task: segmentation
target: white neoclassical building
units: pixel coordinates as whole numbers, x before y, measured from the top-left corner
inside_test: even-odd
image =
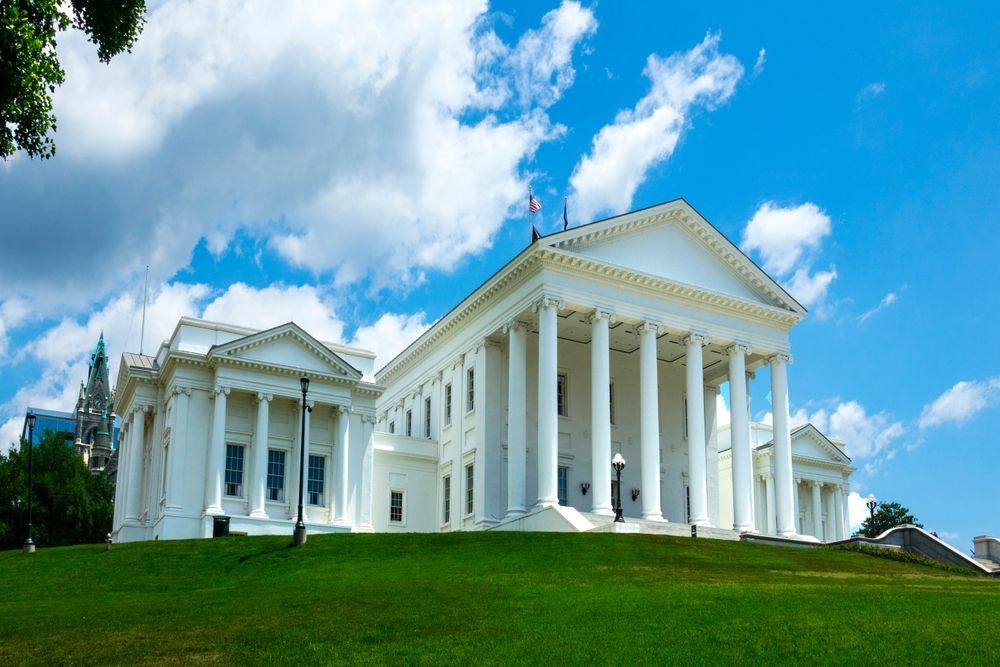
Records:
[[[802,306],[682,199],[546,236],[528,246],[374,375],[372,354],[318,341],[292,323],[261,332],[185,318],[155,357],[124,356],[115,399],[125,424],[114,522],[119,540],[209,535],[214,515],[231,516],[231,530],[253,533],[291,532],[301,436],[299,376],[309,376],[312,408],[306,423],[308,526],[311,531],[600,530],[609,526],[616,487],[610,463],[616,451],[626,458],[620,490],[627,523],[645,528],[695,526],[718,537],[754,531],[788,537],[832,539],[846,535],[844,494],[851,467],[838,446],[813,429],[790,431],[788,402],[789,332],[806,314]],[[756,370],[769,367],[773,422],[766,439],[748,417],[748,386]],[[715,410],[721,385],[730,383],[730,423],[721,425]]]

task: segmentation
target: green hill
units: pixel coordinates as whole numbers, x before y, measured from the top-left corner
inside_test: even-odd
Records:
[[[588,534],[461,533],[442,535],[316,535],[301,549],[286,548],[288,538],[270,537],[115,545],[109,553],[100,545],[41,550],[32,556],[0,552],[0,663],[345,663],[682,663],[1000,663],[1000,580],[833,549],[797,549],[701,539]]]

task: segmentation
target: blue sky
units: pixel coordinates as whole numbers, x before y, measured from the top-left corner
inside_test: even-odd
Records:
[[[907,504],[922,522],[965,550],[975,534],[1000,534],[1000,502],[992,491],[1000,468],[1000,352],[997,348],[998,220],[1000,13],[995,4],[859,3],[821,9],[767,4],[701,7],[688,3],[421,3],[388,8],[381,3],[321,8],[291,2],[277,14],[267,5],[152,3],[147,29],[133,52],[103,66],[82,37],[66,32],[59,43],[68,82],[56,93],[58,155],[45,163],[16,156],[0,169],[0,434],[5,444],[17,434],[25,405],[68,409],[98,334],[105,331],[112,356],[137,348],[143,270],[150,265],[151,299],[145,349],[153,349],[184,313],[263,327],[293,318],[322,337],[374,347],[385,361],[527,243],[523,197],[529,181],[544,206],[539,222],[547,232],[557,228],[565,195],[573,224],[683,196],[810,307],[810,316],[793,332],[792,412],[846,441],[855,462],[854,490]],[[753,407],[761,419],[768,408],[766,372],[754,383]]]

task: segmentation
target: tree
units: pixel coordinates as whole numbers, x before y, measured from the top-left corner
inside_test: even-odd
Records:
[[[899,503],[893,502],[886,502],[877,506],[873,515],[866,518],[861,527],[860,533],[870,538],[876,537],[888,529],[907,524],[911,524],[922,528],[910,511]]]
[[[55,154],[55,144],[49,133],[56,129],[56,118],[52,111],[52,93],[66,78],[56,53],[57,34],[71,27],[84,31],[96,46],[99,59],[106,63],[123,51],[130,51],[144,25],[145,0],[71,0],[67,3],[59,0],[0,0],[0,156],[5,160],[21,148],[31,157],[48,158]]]
[[[33,453],[34,484],[33,539],[39,547],[101,542],[111,529],[113,510],[113,487],[105,475],[93,475],[72,447],[67,447],[61,434],[47,431]],[[0,549],[19,548],[26,536],[28,479],[28,452],[25,444],[18,448],[12,448],[6,455],[0,454]]]

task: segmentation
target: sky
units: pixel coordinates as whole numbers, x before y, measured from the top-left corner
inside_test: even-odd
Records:
[[[103,65],[81,33],[62,33],[58,48],[67,79],[55,94],[57,156],[44,162],[17,154],[0,168],[0,443],[17,439],[26,406],[70,410],[99,334],[104,332],[114,369],[122,351],[154,351],[183,314],[262,328],[294,320],[321,339],[368,347],[383,364],[527,244],[526,195],[529,184],[544,207],[535,221],[544,233],[560,229],[564,196],[574,225],[682,196],[803,303],[810,313],[793,331],[790,395],[793,424],[808,422],[844,442],[857,470],[851,477],[852,523],[860,521],[866,494],[908,506],[922,523],[967,553],[974,535],[1000,535],[1000,347],[998,211],[1000,148],[1000,7],[994,3],[838,3],[837,7],[649,2],[192,3],[151,1],[145,29],[133,51]],[[755,419],[769,420],[769,379],[763,369],[750,393]],[[145,267],[150,279],[145,337],[139,341]]]

